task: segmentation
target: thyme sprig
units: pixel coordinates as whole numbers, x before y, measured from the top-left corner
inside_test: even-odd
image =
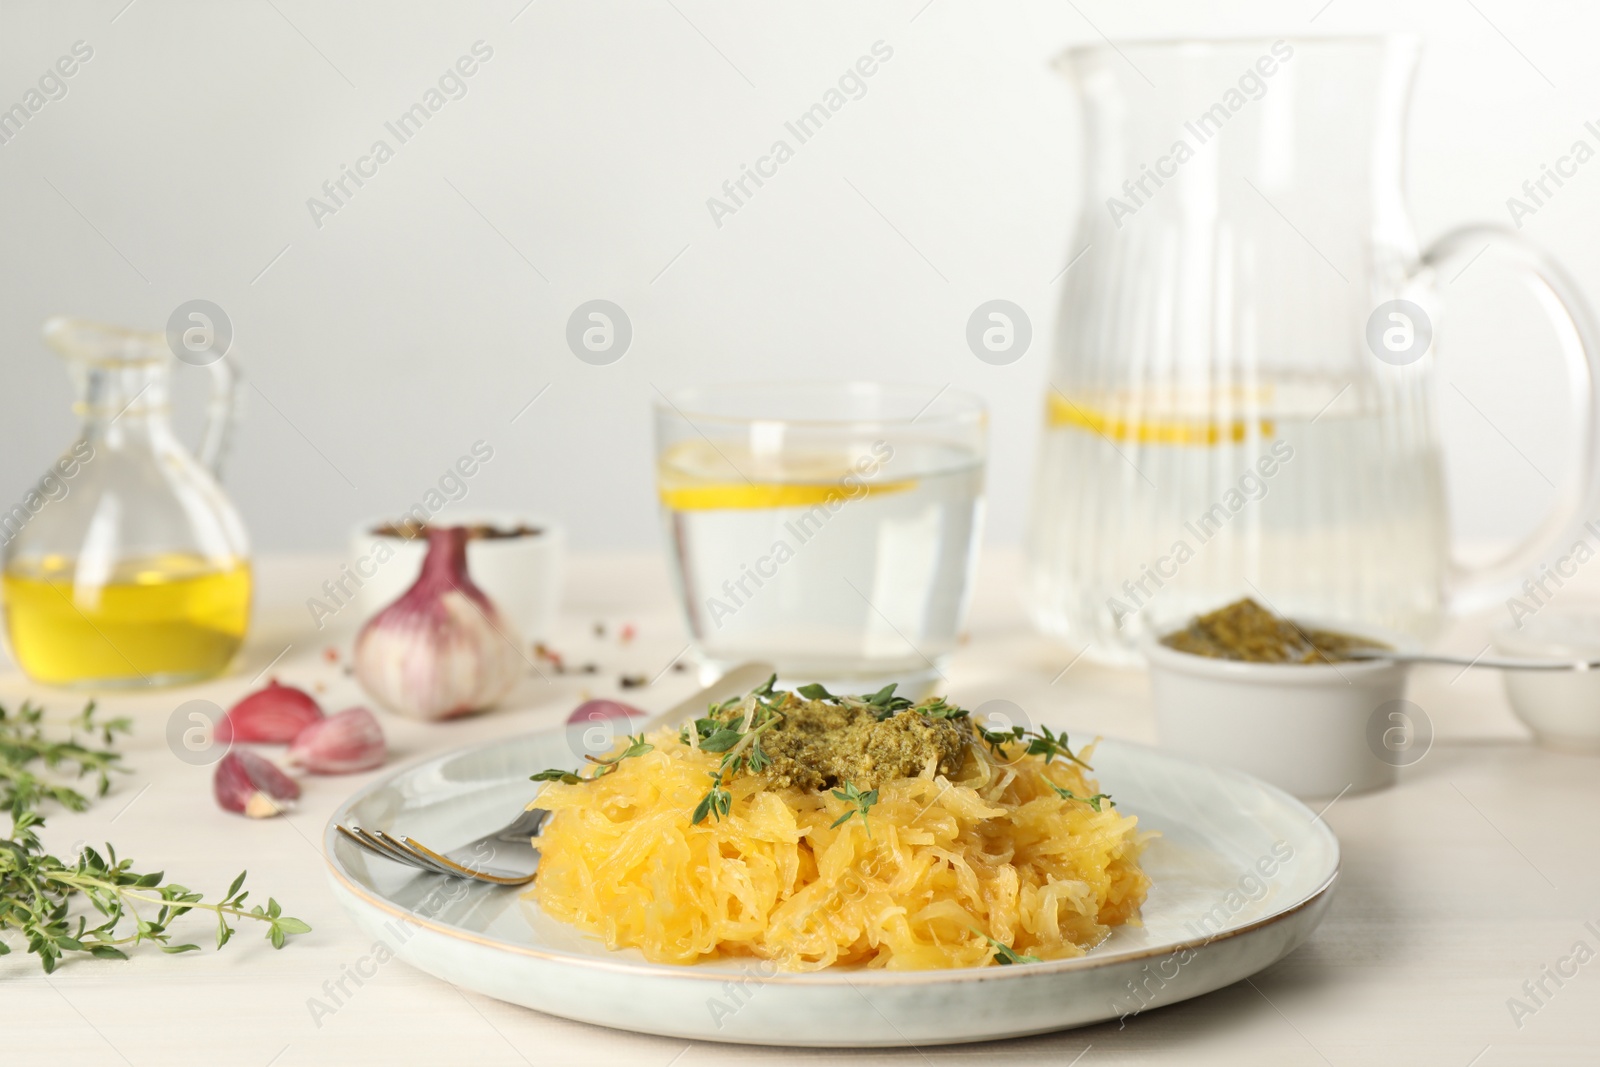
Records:
[[[596,765],[596,769],[591,777],[598,778],[614,771],[623,760],[643,755],[654,750],[654,745],[646,742],[642,735],[628,735],[629,746],[622,752],[612,757],[597,757],[590,755],[584,756],[587,761]]]
[[[86,846],[71,863],[46,852],[37,831],[45,825],[38,804],[50,800],[72,810],[85,810],[91,799],[71,786],[38,775],[35,766],[95,779],[97,797],[108,791],[111,772],[122,770],[119,754],[110,748],[94,748],[77,738],[79,730],[107,746],[131,727],[127,719],[96,720],[93,702],[71,721],[67,740],[52,739],[44,732],[42,710],[27,702],[13,716],[0,707],[0,801],[11,815],[10,836],[0,839],[0,931],[18,930],[47,973],[71,953],[103,959],[128,959],[123,947],[149,942],[172,954],[198,949],[193,943],[172,944],[171,922],[194,909],[214,912],[218,923],[217,943],[219,948],[236,932],[229,919],[266,922],[266,937],[280,949],[290,936],[310,931],[308,923],[284,914],[275,899],[246,910],[243,871],[219,901],[207,903],[203,895],[177,882],[167,882],[163,872],[138,873],[132,859],[118,858],[111,844],[101,851]],[[85,914],[72,915],[72,905],[81,897],[104,920],[91,927]],[[0,939],[0,955],[10,954],[11,947]]]
[[[759,773],[771,765],[772,760],[761,746],[761,735],[784,718],[784,709],[793,697],[790,693],[773,689],[777,678],[773,676],[745,697],[731,699],[709,709],[710,714],[684,726],[679,737],[687,743],[691,734],[701,750],[722,755],[718,771],[711,775],[713,785],[694,809],[690,823],[696,826],[710,816],[719,821],[731,811],[731,795],[725,787],[727,780],[740,772]]]
[[[697,825],[713,814],[718,821],[729,813],[732,801],[731,794],[723,787],[724,773],[719,769],[717,773],[708,775],[713,779],[712,787],[695,808],[692,817],[692,825]]]
[[[1102,803],[1107,803],[1115,808],[1116,804],[1109,794],[1097,793],[1087,797],[1079,796],[1072,792],[1051,782],[1050,787],[1063,799],[1083,802],[1089,804],[1095,812],[1103,811]]]
[[[1041,726],[1038,731],[1025,731],[1022,736],[1031,738],[1025,754],[1042,756],[1047,764],[1058,755],[1087,769],[1092,769],[1088,764],[1073,753],[1068,745],[1068,739],[1065,731],[1058,735],[1053,733],[1047,726]]]
[[[578,784],[587,780],[572,771],[556,768],[550,768],[538,772],[530,776],[530,780],[535,782],[546,781],[558,781],[564,784]]]
[[[65,740],[49,738],[43,727],[43,709],[26,700],[13,715],[0,705],[0,808],[10,810],[19,804],[30,810],[43,800],[52,800],[73,811],[84,811],[91,800],[75,789],[38,775],[32,768],[36,763],[49,770],[66,772],[79,779],[93,774],[96,780],[94,796],[102,796],[109,790],[112,773],[126,771],[120,764],[120,755],[110,748],[95,749],[79,739],[79,731],[91,738],[98,737],[102,745],[112,746],[117,735],[129,733],[132,721],[125,717],[106,720],[96,719],[96,704],[91,700],[80,713],[67,723],[69,734]]]
[[[545,769],[530,776],[530,781],[556,781],[566,784],[575,784],[599,778],[614,771],[623,760],[643,755],[654,750],[654,745],[645,741],[642,735],[626,735],[630,745],[622,752],[612,757],[596,757],[587,753],[584,760],[596,766],[593,773],[586,778],[572,771],[558,768]]]
[[[858,814],[870,839],[871,835],[868,813],[880,797],[877,789],[861,792],[853,782],[846,782],[843,790],[833,790],[831,795],[853,806],[830,825],[830,829],[836,828]]]
[[[1025,728],[1018,726],[1013,727],[1008,730],[990,730],[974,720],[972,725],[974,729],[995,755],[1003,759],[1007,758],[1005,746],[1018,742],[1026,736]]]

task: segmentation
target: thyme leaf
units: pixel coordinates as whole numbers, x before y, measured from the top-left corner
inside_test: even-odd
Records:
[[[868,812],[877,803],[879,796],[878,789],[862,792],[851,782],[847,782],[842,790],[832,790],[833,796],[853,806],[831,824],[829,829],[838,827],[854,816],[859,815],[870,839],[871,833]]]
[[[890,683],[874,694],[861,697],[862,702],[875,708],[875,717],[881,722],[900,711],[913,706],[913,702],[907,698],[893,695],[898,683]]]
[[[918,706],[917,711],[931,719],[945,719],[954,720],[968,717],[969,713],[966,709],[948,703],[942,698],[938,698],[927,704]]]
[[[704,751],[715,753],[723,753],[734,747],[742,739],[743,735],[738,729],[731,727],[720,727],[709,736],[701,739],[700,748]]]

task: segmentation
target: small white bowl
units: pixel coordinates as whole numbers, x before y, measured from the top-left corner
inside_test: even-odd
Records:
[[[1515,715],[1531,728],[1539,744],[1556,749],[1600,754],[1600,671],[1553,671],[1507,670],[1502,672],[1507,696]],[[1600,658],[1600,606],[1588,608],[1545,608],[1515,625],[1507,623],[1495,628],[1492,636],[1497,651],[1512,656],[1545,659],[1582,660]]]
[[[433,521],[445,525],[488,525],[503,528],[522,526],[538,529],[540,534],[498,539],[478,538],[467,542],[467,565],[470,576],[528,641],[548,638],[559,606],[563,531],[550,522],[519,513],[499,512],[475,512],[435,516]],[[374,530],[396,520],[391,515],[367,518],[352,530],[349,543],[350,565],[362,580],[353,602],[363,621],[400,597],[415,582],[426,554],[426,540],[379,535]],[[381,563],[375,562],[380,543],[394,554]]]
[[[1150,668],[1156,722],[1161,747],[1197,760],[1237,768],[1303,798],[1324,797],[1385,787],[1394,783],[1398,766],[1415,761],[1407,750],[1413,734],[1398,748],[1389,742],[1397,723],[1404,731],[1414,727],[1402,706],[1407,667],[1384,662],[1342,662],[1335,665],[1268,664],[1215,659],[1173,650],[1152,636],[1142,646]],[[1381,641],[1396,648],[1405,647],[1397,637],[1339,623],[1325,628]]]

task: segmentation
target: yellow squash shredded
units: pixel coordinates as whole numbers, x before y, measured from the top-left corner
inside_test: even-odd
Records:
[[[618,762],[608,774],[576,784],[549,783],[536,802],[553,813],[535,843],[543,853],[532,895],[542,910],[599,938],[610,948],[636,947],[652,962],[690,963],[714,957],[759,957],[793,971],[813,971],[838,964],[906,970],[986,965],[1008,955],[1051,960],[1081,956],[1121,924],[1135,922],[1150,882],[1137,863],[1147,835],[1111,804],[1062,797],[1051,783],[1081,799],[1096,795],[1096,783],[1066,759],[1027,756],[1020,742],[995,751],[975,743],[951,778],[938,773],[933,759],[919,776],[884,781],[868,814],[830,825],[856,807],[831,792],[772,787],[760,775],[738,774],[726,781],[732,804],[727,816],[690,822],[722,759],[664,730],[649,737],[653,750]]]

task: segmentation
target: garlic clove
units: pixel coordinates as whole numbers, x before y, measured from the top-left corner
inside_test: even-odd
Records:
[[[573,724],[587,722],[596,722],[608,719],[628,720],[635,717],[643,719],[647,715],[644,711],[622,702],[602,698],[584,701],[567,717],[567,724]]]
[[[364,707],[356,706],[310,724],[294,739],[289,751],[289,761],[310,772],[321,774],[351,773],[373,769],[382,765],[388,756],[382,729],[373,713]]]
[[[380,706],[399,714],[432,722],[488,708],[509,693],[528,667],[518,632],[468,575],[466,565],[466,530],[462,527],[433,527],[429,533],[429,546],[418,581],[402,596],[367,622],[356,640],[354,662],[356,679]]]
[[[218,762],[214,778],[214,794],[220,806],[225,810],[241,813],[253,818],[271,817],[287,810],[300,795],[300,788],[296,782],[270,761],[248,750],[235,750],[228,753]]]
[[[273,678],[266,687],[243,698],[231,708],[216,728],[216,740],[223,742],[289,743],[308,725],[324,718],[323,711],[313,696],[298,688],[282,685]]]

